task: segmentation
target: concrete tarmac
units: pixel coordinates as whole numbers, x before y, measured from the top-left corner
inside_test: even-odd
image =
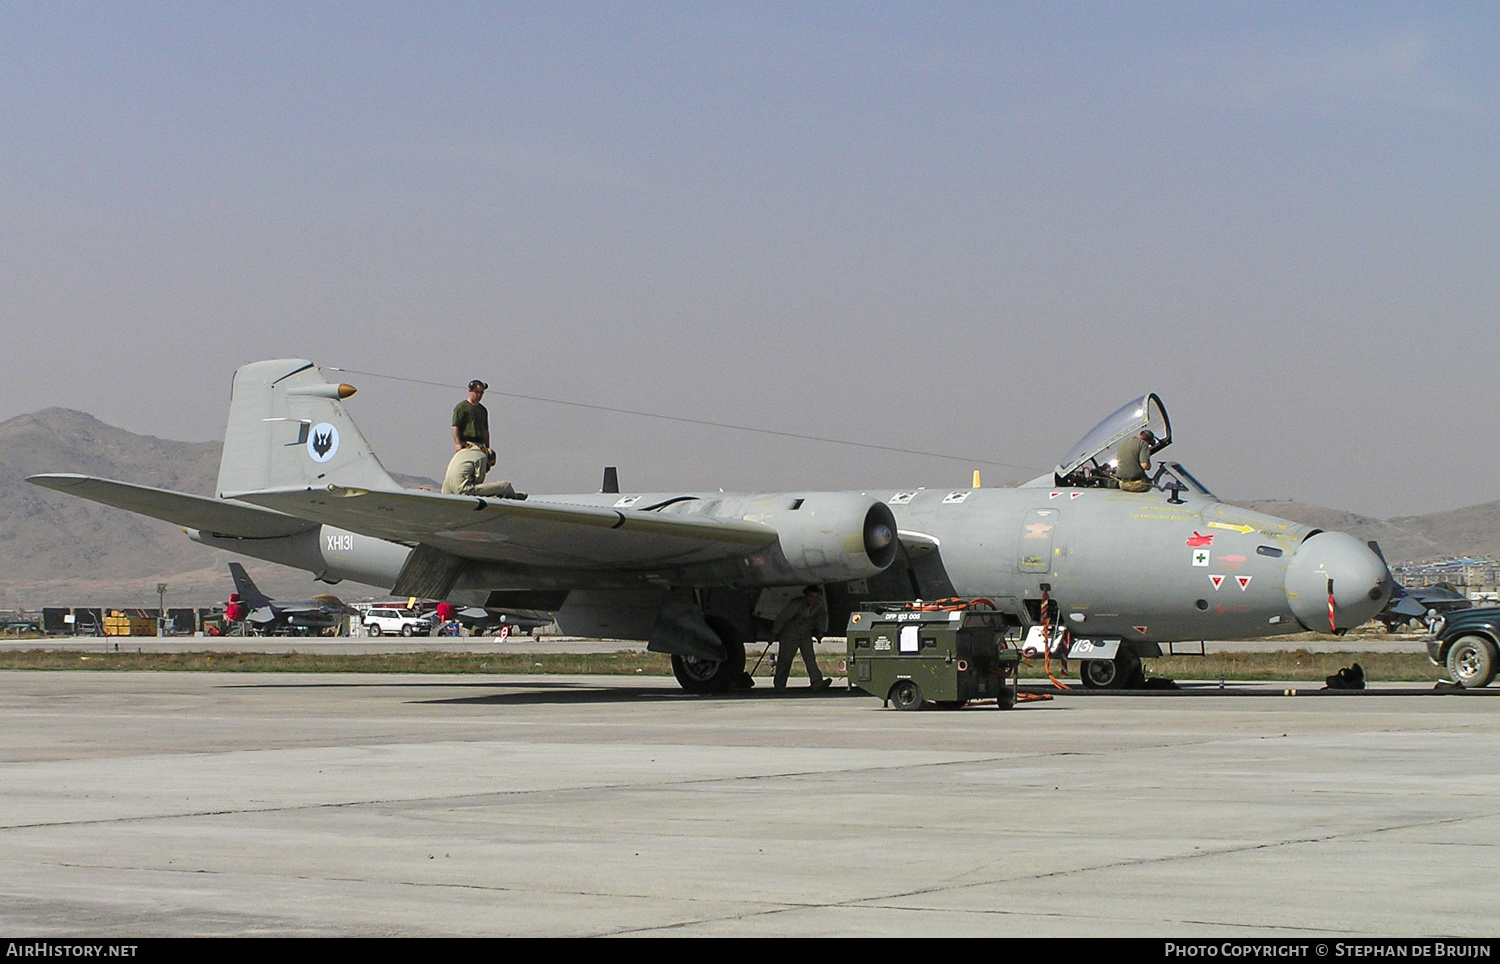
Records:
[[[902,713],[848,691],[690,698],[665,679],[75,672],[0,672],[0,928],[30,936],[270,935],[1097,936],[1496,936],[1500,922],[1491,900],[1500,827],[1500,690],[1447,696],[1412,687],[1285,698],[1280,684],[1112,695],[1072,694],[1003,712],[987,707]]]

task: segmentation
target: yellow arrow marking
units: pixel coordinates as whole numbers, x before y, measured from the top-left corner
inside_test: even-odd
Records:
[[[1256,530],[1253,526],[1228,524],[1216,522],[1209,522],[1209,527],[1236,531],[1246,535]]]

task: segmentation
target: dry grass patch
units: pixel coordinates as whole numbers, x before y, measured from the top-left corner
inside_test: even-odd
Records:
[[[661,654],[633,651],[580,654],[494,654],[442,652],[395,654],[244,653],[79,653],[39,650],[0,653],[0,670],[187,671],[224,672],[623,675],[671,676],[670,658]],[[1199,656],[1169,656],[1144,661],[1147,675],[1183,679],[1319,681],[1358,661],[1371,681],[1436,681],[1442,672],[1419,653],[1318,653],[1296,650],[1270,653],[1222,653]],[[818,661],[825,676],[842,677],[841,657],[825,656]],[[1040,662],[1022,664],[1022,679],[1039,679],[1045,676]],[[771,677],[771,661],[764,660],[754,674],[759,679]],[[792,677],[806,678],[800,658],[793,666]],[[1077,666],[1071,664],[1069,676],[1077,677]]]

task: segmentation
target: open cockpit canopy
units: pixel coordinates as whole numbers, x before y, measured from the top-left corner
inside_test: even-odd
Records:
[[[1100,474],[1111,475],[1117,448],[1123,440],[1148,428],[1157,438],[1151,449],[1153,454],[1171,444],[1170,420],[1160,398],[1153,392],[1128,403],[1100,422],[1077,442],[1055,469],[1056,484],[1088,485],[1093,477]]]

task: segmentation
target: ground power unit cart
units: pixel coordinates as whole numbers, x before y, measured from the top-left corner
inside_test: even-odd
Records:
[[[847,673],[851,687],[857,687],[899,709],[917,710],[927,703],[956,708],[973,701],[994,699],[998,708],[1007,709],[1014,705],[1020,652],[1008,645],[1006,617],[982,601],[946,600],[931,603],[913,602],[871,603],[863,610],[851,614],[847,629]]]

